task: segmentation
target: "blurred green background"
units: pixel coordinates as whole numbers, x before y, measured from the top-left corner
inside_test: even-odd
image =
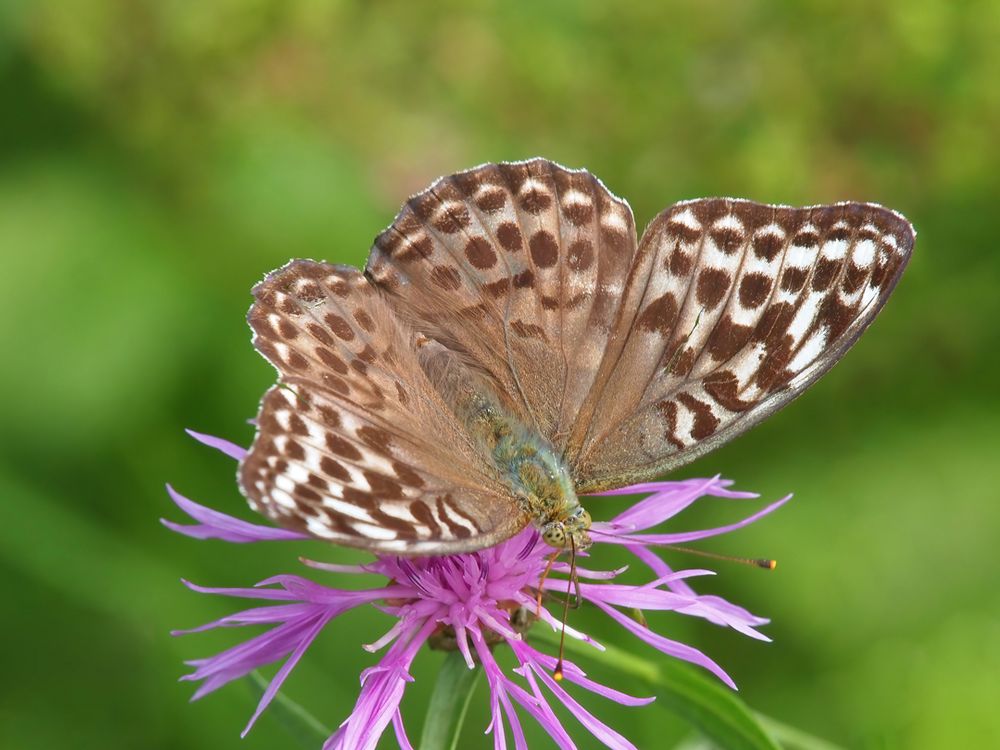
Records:
[[[248,443],[257,400],[274,375],[251,349],[244,316],[252,283],[296,255],[358,264],[405,197],[439,175],[485,161],[542,155],[591,170],[632,203],[640,227],[675,199],[724,194],[799,205],[853,198],[878,201],[907,213],[919,231],[915,258],[884,314],[844,362],[795,404],[748,435],[683,471],[684,476],[724,474],[770,499],[793,490],[798,499],[770,519],[705,548],[780,559],[775,574],[725,564],[707,587],[772,618],[770,646],[678,616],[655,621],[661,631],[699,646],[731,670],[751,707],[851,748],[1000,747],[1000,505],[997,501],[1000,272],[997,214],[1000,195],[1000,4],[993,2],[818,0],[800,3],[383,2],[8,0],[0,4],[0,290],[8,312],[1,317],[0,572],[4,583],[0,745],[5,748],[266,748],[291,746],[282,726],[267,715],[242,743],[237,736],[253,707],[247,686],[239,682],[189,707],[182,660],[210,655],[245,634],[233,631],[172,640],[167,633],[230,612],[239,604],[186,592],[179,577],[210,585],[246,585],[276,572],[298,572],[297,554],[344,560],[362,556],[315,545],[234,545],[185,539],[163,530],[156,518],[182,519],[162,491],[165,480],[207,505],[250,518],[234,486],[232,462],[184,436],[186,426]],[[346,716],[357,694],[357,674],[374,659],[358,648],[389,622],[370,610],[328,627],[287,685],[287,692],[333,727]],[[665,747],[688,731],[663,708],[624,709],[597,698],[584,703],[643,747]],[[403,708],[416,738],[440,655],[422,654]],[[663,658],[585,611],[574,622],[651,659]],[[485,691],[474,702],[463,746],[485,746]],[[690,528],[722,518],[718,505],[690,511],[675,528]],[[641,694],[643,688],[596,667],[594,675]],[[573,725],[582,748],[593,741]]]

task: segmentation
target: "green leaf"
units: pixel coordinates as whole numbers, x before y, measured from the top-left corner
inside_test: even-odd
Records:
[[[453,750],[457,748],[462,726],[473,694],[482,670],[478,667],[470,670],[461,654],[456,651],[449,653],[444,660],[440,669],[430,701],[419,745],[422,750]]]
[[[275,696],[266,713],[278,720],[301,747],[311,750],[321,747],[332,732],[302,706],[295,701],[279,691]],[[256,670],[247,675],[247,680],[256,701],[260,699],[267,687],[269,681]]]
[[[638,679],[654,689],[657,699],[656,704],[668,709],[685,719],[713,743],[724,750],[779,750],[779,745],[754,714],[730,689],[700,674],[693,668],[675,659],[666,658],[654,661],[643,659],[612,645],[606,645],[606,651],[600,651],[579,641],[566,639],[566,650],[577,653]],[[560,633],[540,628],[531,633],[554,643],[558,642]]]

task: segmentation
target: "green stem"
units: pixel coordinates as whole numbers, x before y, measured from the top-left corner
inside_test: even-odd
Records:
[[[439,671],[431,697],[419,745],[422,750],[455,750],[458,746],[459,737],[470,702],[482,670],[478,665],[470,670],[461,654],[455,650],[446,656]]]

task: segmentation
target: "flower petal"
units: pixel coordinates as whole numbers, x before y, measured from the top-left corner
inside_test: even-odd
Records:
[[[729,675],[715,662],[700,651],[692,647],[664,637],[643,626],[611,607],[600,602],[595,602],[595,605],[622,625],[632,633],[661,652],[706,668],[714,674],[732,689],[737,689],[735,684]]]
[[[410,680],[408,670],[416,653],[437,626],[432,620],[414,623],[409,632],[398,639],[379,663],[377,668],[367,670],[362,689],[353,711],[340,728],[324,745],[324,750],[374,750],[386,728],[399,709],[406,683]]]
[[[735,523],[705,530],[667,534],[636,534],[626,533],[618,537],[610,536],[605,540],[609,543],[624,544],[672,545],[724,534],[747,526],[776,510],[792,498],[792,494],[787,496],[767,506],[761,510]]]
[[[563,704],[592,735],[608,747],[617,750],[637,750],[635,746],[624,737],[599,720],[569,695],[570,694],[543,669],[529,661],[527,663],[532,669]]]
[[[304,632],[291,654],[268,684],[252,716],[240,736],[245,737],[261,714],[267,707],[276,695],[284,681],[323,628],[328,623],[330,616],[317,617],[315,623]]]
[[[307,535],[292,531],[273,527],[253,524],[205,507],[185,497],[176,491],[168,484],[166,489],[174,503],[191,518],[199,522],[199,525],[182,525],[161,518],[161,523],[175,532],[191,537],[201,539],[216,538],[235,543],[244,543],[262,541],[308,539]]]
[[[642,698],[629,695],[589,679],[581,669],[571,661],[563,660],[563,672],[565,680],[578,685],[589,691],[624,705],[631,706],[638,706],[647,705],[655,701],[655,697]],[[538,651],[526,643],[515,646],[516,652],[538,664],[545,670],[551,671],[555,669],[557,662],[556,658]]]
[[[221,438],[206,434],[197,432],[190,429],[185,429],[186,433],[203,444],[218,450],[238,461],[243,460],[247,453],[246,449],[236,444]]]

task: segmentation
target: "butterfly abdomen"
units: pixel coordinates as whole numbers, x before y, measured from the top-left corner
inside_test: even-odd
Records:
[[[548,442],[507,414],[500,408],[484,400],[483,407],[472,415],[469,426],[472,433],[478,435],[491,455],[502,481],[507,484],[524,509],[541,525],[546,522],[565,518],[579,506],[569,471],[561,457]]]

